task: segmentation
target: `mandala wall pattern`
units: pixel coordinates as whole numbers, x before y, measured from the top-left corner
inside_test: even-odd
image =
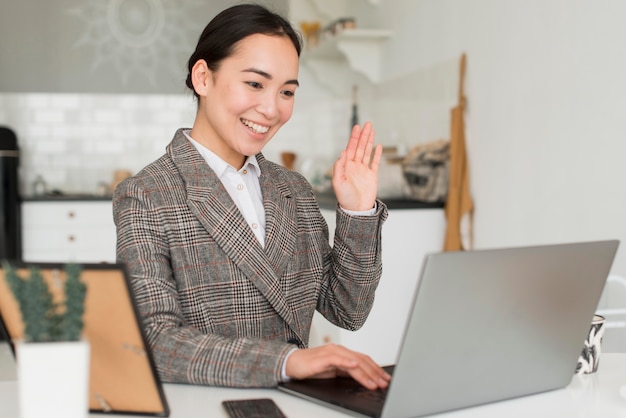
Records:
[[[203,4],[198,1],[136,0],[90,0],[79,6],[69,8],[67,12],[83,22],[84,28],[82,35],[75,43],[74,48],[85,48],[91,51],[92,59],[90,68],[92,72],[104,66],[110,66],[119,77],[123,85],[127,85],[135,77],[145,80],[155,88],[158,84],[158,71],[164,71],[174,77],[181,77],[181,68],[185,66],[180,61],[181,51],[187,52],[195,42],[198,35],[198,27],[193,27],[190,31],[190,21],[188,17],[193,15],[191,10]]]
[[[0,93],[25,93],[30,92],[61,93],[150,94],[181,94],[189,92],[185,85],[188,60],[204,27],[221,10],[239,2],[239,0],[56,0],[52,1],[30,0],[0,0]],[[283,12],[287,11],[287,0],[254,0]]]

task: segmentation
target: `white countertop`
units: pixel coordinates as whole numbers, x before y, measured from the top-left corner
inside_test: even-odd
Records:
[[[602,355],[598,372],[591,375],[573,376],[571,383],[564,389],[437,415],[442,418],[532,417],[537,418],[597,418],[626,417],[626,354],[606,353]],[[235,389],[173,384],[164,384],[165,390],[171,412],[171,418],[188,418],[227,417],[221,406],[221,401],[227,399],[271,397],[288,417],[309,418],[336,418],[348,416],[339,412],[272,389]],[[19,418],[17,399],[17,383],[13,375],[5,371],[0,376],[0,418]],[[0,371],[7,368],[10,353],[0,351]],[[101,417],[102,413],[89,416]],[[115,415],[120,418],[132,416]]]

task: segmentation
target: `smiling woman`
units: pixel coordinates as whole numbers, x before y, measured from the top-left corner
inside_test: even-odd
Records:
[[[193,128],[179,128],[164,155],[116,188],[113,203],[118,236],[117,259],[127,265],[159,372],[166,381],[244,387],[276,386],[282,380],[348,374],[370,389],[387,387],[390,377],[367,356],[336,345],[307,348],[313,314],[317,310],[337,326],[349,329],[361,328],[372,306],[381,271],[381,227],[387,215],[386,205],[376,199],[378,170],[383,147],[374,145],[374,132],[370,123],[354,127],[345,150],[334,165],[333,185],[338,204],[335,246],[330,247],[327,227],[310,184],[300,174],[265,159],[262,149],[291,117],[298,84],[300,37],[286,19],[258,4],[240,4],[221,11],[204,29],[188,62],[187,84],[199,102]]]

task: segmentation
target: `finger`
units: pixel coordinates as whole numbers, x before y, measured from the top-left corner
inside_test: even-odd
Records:
[[[386,387],[391,379],[391,376],[367,355],[361,355],[363,358],[360,360],[359,365],[360,369],[368,376],[368,378],[375,382],[378,387]]]
[[[354,161],[361,162],[369,163],[370,153],[367,152],[368,148],[371,153],[371,147],[373,143],[373,131],[372,126],[370,122],[366,122],[361,130],[360,135],[358,139],[358,144],[356,152],[355,151]]]
[[[361,128],[359,125],[355,125],[352,129],[350,137],[348,143],[346,147],[346,157],[350,160],[354,160],[356,154],[360,136],[361,136]]]
[[[372,390],[380,388],[386,388],[392,376],[387,373],[376,363],[368,356],[360,353],[357,353],[340,346],[339,348],[341,351],[338,358],[334,359],[334,364],[338,370],[338,374],[348,374],[365,387]],[[350,363],[350,367],[346,368],[343,366]]]
[[[388,385],[390,377],[381,369],[377,365],[376,368],[370,367],[364,364],[359,364],[359,366],[345,370],[349,375],[363,386],[371,390],[386,388]]]
[[[376,173],[378,173],[382,158],[382,154],[383,148],[381,144],[377,144],[374,153],[370,166],[371,169]]]
[[[328,366],[334,369],[334,375],[338,376],[351,377],[361,385],[371,390],[375,390],[385,384],[385,382],[381,381],[380,377],[370,371],[358,360],[349,354],[343,354],[336,353],[335,356],[328,358],[329,362]],[[319,374],[320,377],[323,374]]]
[[[375,132],[372,128],[369,135],[368,135],[366,148],[364,157],[363,162],[367,165],[369,166],[372,159],[372,150],[374,146],[375,134]]]

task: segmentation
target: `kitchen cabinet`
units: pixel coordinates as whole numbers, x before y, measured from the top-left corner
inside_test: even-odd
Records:
[[[113,220],[111,200],[77,201],[29,200],[22,202],[22,213],[23,259],[27,262],[81,262],[88,263],[115,262],[116,238],[116,230]]]
[[[317,312],[314,317],[309,346],[315,346],[330,342],[343,345],[351,349],[367,354],[380,364],[395,364],[404,328],[422,267],[424,255],[442,250],[445,231],[445,218],[443,208],[403,208],[395,209],[390,206],[388,218],[383,227],[382,234],[382,251],[383,271],[381,280],[376,293],[374,305],[365,324],[360,330],[350,331],[339,328],[331,324]],[[329,226],[329,235],[332,243],[335,226],[335,211],[329,208],[321,208],[322,213]]]

